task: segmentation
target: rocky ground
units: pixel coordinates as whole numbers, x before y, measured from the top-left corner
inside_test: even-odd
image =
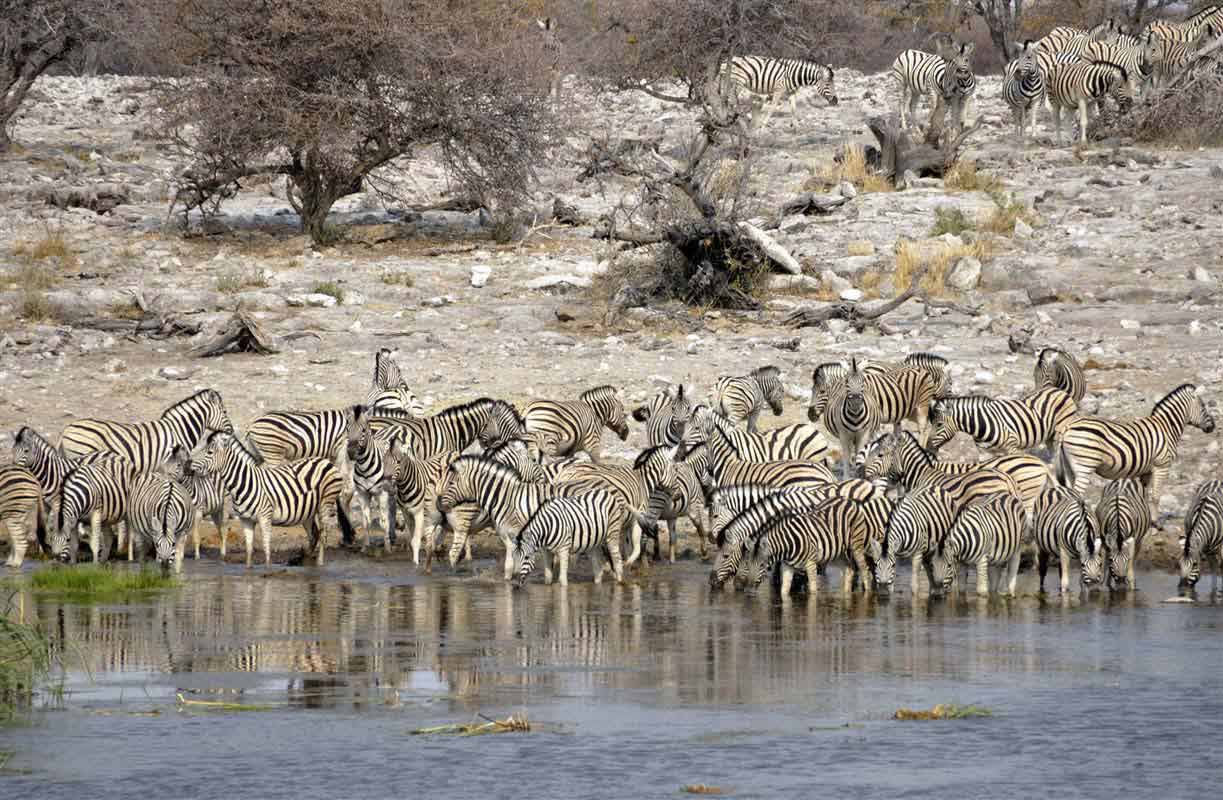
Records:
[[[997,192],[964,191],[931,179],[903,192],[846,191],[853,199],[829,216],[783,218],[776,236],[803,264],[808,277],[777,290],[757,313],[635,308],[609,320],[605,294],[585,288],[606,269],[611,251],[584,227],[544,227],[520,242],[497,245],[478,214],[410,211],[444,197],[446,177],[426,152],[415,163],[399,204],[364,193],[341,202],[335,221],[352,224],[352,241],[318,252],[296,230],[296,221],[276,181],[252,186],[188,238],[166,223],[174,167],[169,146],[150,137],[151,98],[139,78],[40,79],[14,130],[20,149],[0,158],[0,424],[10,430],[26,423],[53,437],[74,416],[144,419],[197,388],[217,387],[240,428],[266,409],[334,407],[363,397],[374,349],[390,345],[430,410],[485,395],[514,399],[574,396],[580,388],[611,382],[639,401],[670,381],[684,380],[705,393],[716,377],[772,362],[783,367],[793,401],[779,423],[802,419],[813,365],[853,354],[887,359],[926,349],[952,360],[958,390],[1014,397],[1030,387],[1032,356],[1008,350],[1008,334],[1027,328],[1034,343],[1063,345],[1088,363],[1088,411],[1115,418],[1143,414],[1167,391],[1186,381],[1204,386],[1213,405],[1221,367],[1223,152],[1143,149],[1117,143],[1078,149],[1052,146],[1046,116],[1034,144],[1018,145],[993,77],[981,79],[975,115],[985,123],[967,148],[980,173],[995,176],[1024,212],[1013,232],[997,225]],[[838,73],[839,107],[827,108],[802,97],[796,116],[780,111],[757,137],[761,157],[750,187],[763,217],[804,190],[819,188],[836,150],[848,142],[872,143],[864,121],[891,108],[894,93],[884,76]],[[566,134],[540,172],[538,204],[548,209],[556,196],[592,219],[637,190],[632,179],[575,182],[591,141],[627,137],[661,141],[665,153],[691,136],[691,113],[635,93],[596,98],[578,91],[566,100]],[[781,322],[794,308],[825,302],[849,288],[887,297],[894,291],[897,246],[906,239],[911,253],[952,253],[945,298],[981,310],[974,316],[912,302],[886,318],[885,332],[785,328]],[[153,338],[66,324],[82,316],[133,317],[133,290],[158,311],[213,329],[241,302],[283,343],[279,355],[192,358],[198,337]],[[1180,515],[1195,484],[1217,475],[1218,440],[1191,428],[1159,510]],[[940,206],[962,210],[971,229],[937,241],[929,238]],[[1148,552],[1166,562],[1179,522],[1170,521]],[[611,451],[627,456],[644,442],[636,431],[625,445],[611,444]],[[473,270],[490,275],[484,287],[472,287]]]

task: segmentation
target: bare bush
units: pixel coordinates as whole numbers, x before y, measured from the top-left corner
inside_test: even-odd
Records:
[[[167,131],[187,161],[174,203],[185,210],[215,208],[254,175],[285,175],[304,231],[320,244],[335,237],[325,218],[336,201],[367,186],[384,192],[389,171],[407,169],[414,153],[432,144],[459,189],[491,208],[508,208],[524,198],[551,128],[538,38],[519,35],[526,24],[506,25],[513,17],[511,2],[438,3],[421,0],[323,0],[311,3],[270,0],[253,5],[245,0],[154,0],[141,27],[184,77],[159,84]]]
[[[1223,41],[1204,49],[1183,73],[1164,87],[1149,93],[1126,114],[1105,114],[1093,122],[1089,132],[1093,139],[1116,135],[1131,135],[1139,141],[1195,147],[1223,145],[1223,117],[1218,113],[1223,106]]]

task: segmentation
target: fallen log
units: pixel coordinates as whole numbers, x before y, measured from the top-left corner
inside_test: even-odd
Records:
[[[795,214],[816,215],[826,215],[831,213],[841,206],[848,202],[848,198],[838,195],[825,195],[807,192],[786,203],[781,207],[779,216],[783,217]]]
[[[832,319],[844,319],[860,333],[871,325],[878,326],[878,322],[882,317],[898,308],[913,298],[922,296],[919,286],[929,269],[928,265],[912,279],[909,287],[903,292],[890,300],[879,303],[867,308],[856,302],[849,301],[831,304],[821,309],[803,308],[791,313],[785,320],[785,324],[791,327],[823,327]]]
[[[958,160],[962,146],[971,135],[981,128],[983,123],[979,120],[971,127],[962,131],[958,135],[943,142],[941,146],[925,142],[915,142],[908,133],[900,128],[898,118],[893,115],[888,117],[878,116],[867,121],[868,128],[880,144],[880,174],[890,178],[897,188],[905,188],[905,174],[911,172],[918,177],[943,177]]]
[[[231,352],[248,352],[267,355],[279,352],[271,338],[253,318],[241,309],[237,309],[226,324],[212,340],[194,349],[192,353],[198,357],[215,357]]]
[[[784,272],[793,275],[801,274],[802,270],[801,266],[793,256],[773,238],[760,229],[745,221],[741,221],[737,224],[746,237],[757,245],[763,253],[773,264]]]

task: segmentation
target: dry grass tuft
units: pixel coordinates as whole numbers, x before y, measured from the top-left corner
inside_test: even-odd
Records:
[[[386,285],[395,286],[413,287],[415,283],[413,275],[409,271],[405,270],[396,271],[387,269],[383,271],[381,275],[381,282]]]
[[[833,161],[815,168],[805,187],[808,190],[820,190],[835,187],[842,181],[849,181],[861,192],[865,193],[894,191],[894,187],[886,177],[876,173],[867,165],[865,148],[861,144],[847,143],[842,150],[842,159],[840,163]]]
[[[1012,196],[1002,192],[995,192],[990,195],[995,204],[995,210],[991,216],[981,228],[986,231],[1001,235],[1011,236],[1014,232],[1016,221],[1021,219],[1029,225],[1035,225],[1037,218],[1035,214],[1029,210],[1025,204]]]
[[[1003,183],[999,178],[991,173],[980,171],[976,162],[968,159],[960,159],[944,177],[944,188],[949,191],[983,191],[989,193],[997,192],[1003,190]]]
[[[59,276],[50,266],[36,262],[27,262],[18,266],[12,274],[11,281],[26,290],[36,290],[40,291],[52,288],[58,284]]]
[[[54,309],[47,297],[43,292],[27,289],[23,293],[18,309],[19,316],[24,320],[30,322],[41,322],[51,319],[54,314]]]
[[[976,224],[964,214],[962,210],[953,206],[940,206],[935,208],[935,221],[929,236],[936,237],[948,233],[958,236],[965,232],[976,228]]]
[[[867,256],[874,255],[876,250],[874,244],[868,240],[850,241],[847,246],[847,254],[850,256]]]
[[[920,289],[935,298],[946,293],[945,279],[949,269],[962,257],[973,257],[984,263],[992,256],[992,247],[987,241],[979,240],[970,244],[964,244],[959,246],[943,245],[927,260],[923,256],[922,250],[909,241],[901,241],[897,247],[894,283],[898,291],[904,291],[911,285],[914,278],[929,263],[929,269],[919,285]]]
[[[269,285],[261,271],[252,270],[243,274],[235,273],[230,273],[219,276],[216,280],[216,290],[224,293],[237,293],[249,288],[265,288]]]

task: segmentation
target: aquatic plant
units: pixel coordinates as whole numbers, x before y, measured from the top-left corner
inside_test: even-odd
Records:
[[[29,707],[37,686],[43,683],[49,674],[51,666],[51,654],[48,640],[33,627],[11,620],[8,615],[12,605],[13,592],[0,615],[0,722],[10,721],[18,711]]]
[[[172,588],[178,585],[177,580],[153,567],[142,567],[139,571],[112,567],[108,565],[87,564],[74,567],[49,566],[34,573],[30,582],[35,590],[74,595],[89,599],[118,596],[134,593]]]

